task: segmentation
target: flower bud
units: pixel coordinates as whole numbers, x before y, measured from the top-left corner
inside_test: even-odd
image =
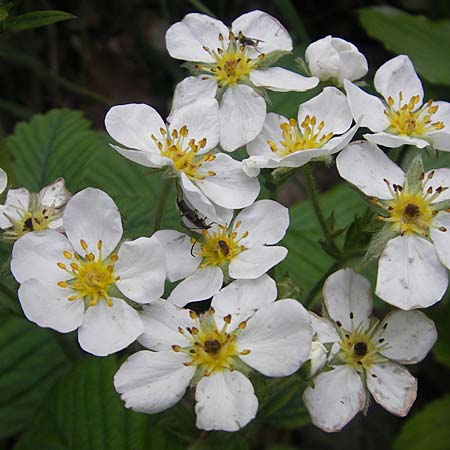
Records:
[[[318,342],[314,341],[313,340],[309,359],[311,360],[310,376],[311,378],[315,376],[324,366],[327,360],[327,350],[324,345]]]
[[[305,57],[311,74],[319,77],[321,81],[334,81],[337,85],[342,86],[344,78],[351,81],[361,79],[368,72],[368,65],[365,56],[359,52],[357,47],[343,39],[327,36],[309,45],[306,50]]]

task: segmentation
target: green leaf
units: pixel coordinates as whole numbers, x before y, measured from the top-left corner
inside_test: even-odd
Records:
[[[0,438],[12,435],[22,430],[34,416],[60,374],[66,369],[68,362],[55,338],[54,334],[48,330],[40,328],[21,317],[8,313],[0,313]]]
[[[90,122],[83,117],[81,112],[63,109],[64,110],[53,110],[44,115],[37,115],[29,122],[23,122],[18,124],[13,135],[7,137],[7,145],[10,149],[15,160],[14,168],[16,185],[25,187],[31,191],[37,192],[43,187],[60,177],[64,177],[69,190],[73,192],[80,188],[84,173],[99,147],[105,144],[100,134],[90,129]]]
[[[432,21],[422,16],[411,15],[391,7],[381,6],[364,8],[359,10],[359,17],[362,25],[370,36],[382,42],[387,49],[398,54],[406,54],[411,57],[417,71],[421,76],[430,82],[435,84],[450,85],[450,60],[448,56],[448,49],[450,45],[450,20]]]
[[[438,339],[432,350],[435,359],[440,363],[450,368],[450,328],[448,325],[450,322],[450,291],[444,300],[443,300],[430,311],[430,316],[435,322],[438,332]]]
[[[450,407],[450,394],[443,398],[427,404],[422,410],[411,417],[407,420],[395,442],[393,448],[395,450],[448,450],[450,439],[450,417],[449,413]]]
[[[32,29],[75,18],[77,17],[67,12],[52,10],[43,10],[41,11],[35,11],[15,16],[9,16],[4,23],[4,29],[10,31],[18,31]]]
[[[315,283],[324,273],[334,260],[325,253],[318,241],[323,238],[321,230],[309,201],[305,201],[300,204],[290,208],[291,223],[286,236],[281,244],[286,246],[289,250],[288,255],[284,262],[277,266],[277,273],[283,274],[287,273],[306,294]],[[341,185],[320,196],[320,203],[323,211],[331,212],[333,209],[337,228],[344,228],[352,223],[355,215],[362,215],[366,207],[358,193],[346,186]]]
[[[248,450],[249,446],[245,438],[237,433],[215,432],[204,439],[200,439],[195,443],[188,448],[188,450],[209,450],[214,449],[218,450],[222,449],[231,450]]]
[[[126,409],[113,387],[113,377],[118,368],[115,356],[104,358],[87,357],[68,374],[60,379],[49,397],[46,407],[28,430],[20,438],[15,450],[33,450],[37,449],[54,450],[79,450],[83,449],[102,450],[182,450],[183,448],[176,439],[166,434],[156,426],[159,416],[139,414]]]

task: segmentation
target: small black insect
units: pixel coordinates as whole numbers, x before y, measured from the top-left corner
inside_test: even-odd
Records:
[[[179,209],[181,216],[186,218],[190,222],[195,225],[198,229],[202,229],[207,230],[211,228],[212,224],[207,224],[204,218],[200,217],[197,210],[192,210],[186,203],[182,198],[177,197],[177,205]]]
[[[251,38],[246,36],[240,31],[237,37],[235,38],[241,45],[246,46],[252,47],[256,49],[259,43],[264,41],[257,39]]]

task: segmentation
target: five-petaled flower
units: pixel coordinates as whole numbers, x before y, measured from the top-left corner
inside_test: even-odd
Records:
[[[213,224],[207,229],[203,229],[200,235],[194,239],[185,234],[171,230],[162,230],[155,233],[165,250],[168,279],[173,282],[182,280],[171,293],[168,300],[179,306],[183,306],[190,302],[197,301],[209,298],[219,291],[225,279],[256,279],[285,258],[287,254],[287,248],[274,245],[284,237],[289,224],[288,209],[273,200],[260,200],[239,212],[233,221],[226,225]]]
[[[247,144],[247,152],[251,157],[243,161],[243,169],[249,176],[257,176],[261,168],[290,167],[299,167],[314,159],[337,153],[349,143],[357,130],[357,125],[350,128],[353,120],[346,97],[337,88],[327,87],[319,95],[300,105],[298,113],[298,120],[285,118],[284,116],[273,113],[267,115],[262,131],[255,140]]]
[[[167,168],[169,172],[168,176],[176,176],[184,196],[195,209],[212,221],[223,224],[230,215],[226,210],[246,207],[253,203],[259,192],[259,184],[257,180],[246,175],[242,169],[242,164],[226,154],[214,151],[219,139],[218,116],[218,105],[215,99],[200,99],[192,104],[176,110],[171,118],[170,124],[166,125],[154,108],[144,104],[132,104],[115,106],[108,111],[105,120],[106,129],[113,138],[128,148],[111,145],[114,149],[127,158],[135,162],[151,168]]]
[[[120,214],[114,202],[107,194],[97,189],[88,188],[73,196],[65,208],[63,222],[67,237],[53,230],[29,233],[16,242],[12,254],[11,271],[20,284],[19,299],[24,312],[28,319],[43,327],[48,327],[64,333],[78,329],[79,343],[84,350],[98,356],[104,356],[124,348],[133,342],[144,330],[142,321],[135,309],[128,303],[127,299],[140,304],[148,303],[162,296],[166,274],[163,251],[157,238],[141,238],[118,245],[122,237],[122,226]]]
[[[16,240],[25,234],[32,231],[38,231],[50,229],[62,232],[63,230],[62,217],[66,203],[70,199],[71,195],[66,189],[64,179],[60,178],[53,183],[41,189],[39,193],[31,193],[26,188],[12,189],[8,190],[5,203],[4,205],[0,205],[0,229],[3,230],[0,234],[0,238],[13,241]],[[2,183],[6,188],[6,173]]]
[[[116,374],[114,380],[115,387],[125,402],[125,406],[139,412],[157,413],[173,406],[182,398],[189,385],[196,385],[195,397],[196,401],[197,428],[208,430],[235,431],[243,427],[257,415],[258,403],[253,387],[246,375],[252,368],[268,377],[281,377],[293,374],[310,355],[312,332],[309,314],[297,300],[287,299],[275,301],[277,294],[275,282],[265,275],[255,280],[238,280],[223,289],[213,298],[210,310],[199,316],[194,312],[179,308],[164,300],[157,301],[144,308],[141,314],[145,325],[145,331],[139,339],[140,343],[153,351],[143,350],[129,357]]]
[[[429,146],[439,150],[450,151],[450,103],[440,101],[436,102],[430,100],[423,104],[423,88],[410,59],[403,54],[388,61],[377,70],[374,79],[375,88],[383,96],[385,103],[376,96],[368,94],[348,80],[344,82],[351,110],[355,119],[363,127],[369,128],[373,133],[363,135],[367,140],[376,144],[388,147],[398,147],[404,145],[411,145],[421,148]]]
[[[279,67],[269,67],[277,55],[293,50],[292,41],[287,31],[278,20],[264,12],[256,10],[238,17],[232,24],[230,30],[221,21],[202,14],[193,13],[185,16],[183,20],[171,26],[166,35],[166,43],[169,54],[175,58],[196,63],[192,68],[196,75],[187,78],[180,83],[175,90],[173,104],[173,112],[199,98],[220,98],[219,120],[220,124],[220,144],[225,151],[232,151],[253,140],[262,128],[266,114],[266,102],[262,94],[264,89],[283,92],[308,90],[314,88],[319,82],[318,77],[307,77]]]
[[[375,145],[367,142],[356,142],[349,145],[337,158],[337,165],[340,175],[367,195],[380,213],[378,219],[386,224],[374,241],[379,243],[380,254],[376,294],[384,300],[402,309],[428,307],[440,300],[445,293],[448,283],[447,268],[450,268],[450,196],[450,169],[444,168],[424,172],[420,155],[413,162],[406,174]]]
[[[329,320],[311,314],[315,340],[330,347],[328,367],[313,378],[314,386],[307,387],[303,397],[314,424],[327,432],[339,431],[359,412],[367,407],[369,399],[367,390],[378,403],[391,413],[401,416],[407,415],[416,398],[417,381],[401,364],[414,364],[424,359],[438,337],[435,324],[420,311],[392,311],[381,322],[372,316],[372,304],[369,281],[349,268],[336,272],[328,278],[324,286],[324,303]]]

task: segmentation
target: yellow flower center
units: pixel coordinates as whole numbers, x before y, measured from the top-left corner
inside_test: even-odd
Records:
[[[120,277],[114,274],[114,266],[118,259],[117,255],[113,254],[108,258],[103,261],[102,254],[102,241],[97,242],[98,254],[97,259],[93,253],[88,251],[88,246],[84,240],[80,240],[80,244],[86,253],[84,258],[75,253],[64,251],[63,254],[64,258],[69,261],[67,264],[62,262],[57,263],[58,267],[74,277],[67,281],[61,281],[56,284],[60,287],[72,289],[75,293],[67,298],[70,302],[79,299],[85,300],[88,306],[94,306],[103,298],[108,306],[112,306],[112,301],[109,294],[109,291]]]
[[[391,97],[388,98],[388,108],[384,112],[390,123],[389,130],[395,134],[409,136],[420,136],[438,130],[442,130],[445,126],[442,121],[438,121],[432,122],[432,116],[438,111],[439,105],[433,104],[432,100],[430,100],[419,108],[417,108],[420,100],[420,95],[412,96],[407,103],[403,103],[403,94],[401,90],[399,93],[399,104],[398,109],[394,109],[394,99]]]
[[[227,227],[220,224],[215,231],[203,229],[202,232],[202,240],[200,244],[200,255],[203,259],[200,268],[203,268],[209,266],[221,266],[227,264],[239,254],[247,249],[245,246],[240,244],[240,241],[248,236],[248,231],[246,231],[238,237],[238,229],[242,223],[239,220],[230,231]]]
[[[287,122],[280,124],[280,126],[282,133],[282,139],[279,144],[279,146],[273,141],[269,140],[267,142],[273,152],[282,157],[296,152],[302,150],[314,149],[322,147],[325,144],[333,137],[333,133],[321,133],[326,123],[322,120],[318,124],[316,116],[310,117],[308,114],[298,127],[296,119],[291,119]]]
[[[207,47],[203,47],[213,58],[216,62],[209,64],[197,64],[196,69],[209,75],[216,79],[219,87],[226,87],[238,83],[249,75],[251,71],[257,68],[265,56],[260,53],[255,59],[249,56],[255,52],[250,53],[249,48],[256,48],[258,41],[247,38],[240,33],[237,38],[230,31],[228,45],[225,47],[223,34],[219,34],[219,39],[221,46],[215,50],[211,50]]]
[[[358,371],[362,369],[367,369],[380,360],[379,352],[380,348],[373,340],[369,333],[364,333],[364,332],[356,330],[350,333],[345,333],[341,338],[340,344],[341,349],[344,354],[346,364]]]
[[[211,307],[209,311],[199,316],[195,312],[190,311],[191,318],[195,320],[195,326],[191,328],[189,327],[185,330],[181,327],[177,330],[186,338],[188,344],[185,348],[178,345],[173,345],[172,348],[175,352],[182,352],[188,355],[192,359],[184,364],[188,366],[196,366],[201,370],[203,375],[207,376],[216,371],[220,371],[224,369],[232,370],[235,358],[241,355],[249,354],[251,350],[245,350],[238,352],[236,341],[239,334],[246,326],[246,322],[241,322],[237,328],[229,334],[227,328],[231,321],[231,315],[225,316],[223,328],[219,329],[214,318],[214,309]]]
[[[387,184],[393,198],[392,200],[385,200],[371,199],[377,204],[386,210],[388,216],[378,216],[378,219],[384,221],[392,223],[400,234],[419,234],[428,237],[430,228],[434,227],[433,222],[433,218],[439,211],[439,204],[433,204],[439,195],[448,188],[440,186],[434,189],[431,186],[426,188],[427,181],[433,179],[434,171],[428,175],[427,180],[424,180],[424,174],[420,175],[422,179],[418,189],[413,191],[406,190],[401,186],[394,184],[392,186],[388,180],[384,180]],[[446,231],[445,227],[440,227],[440,231]]]
[[[174,170],[184,172],[190,178],[196,180],[202,180],[209,176],[215,176],[215,172],[210,171],[205,174],[199,174],[198,171],[205,161],[213,161],[216,155],[210,154],[198,155],[198,152],[206,146],[207,140],[204,138],[197,142],[193,139],[188,140],[189,131],[186,126],[182,126],[179,130],[176,129],[172,131],[171,135],[168,135],[167,130],[163,128],[159,129],[163,139],[159,140],[153,133],[151,137],[159,149],[161,156],[167,157],[173,161]]]

